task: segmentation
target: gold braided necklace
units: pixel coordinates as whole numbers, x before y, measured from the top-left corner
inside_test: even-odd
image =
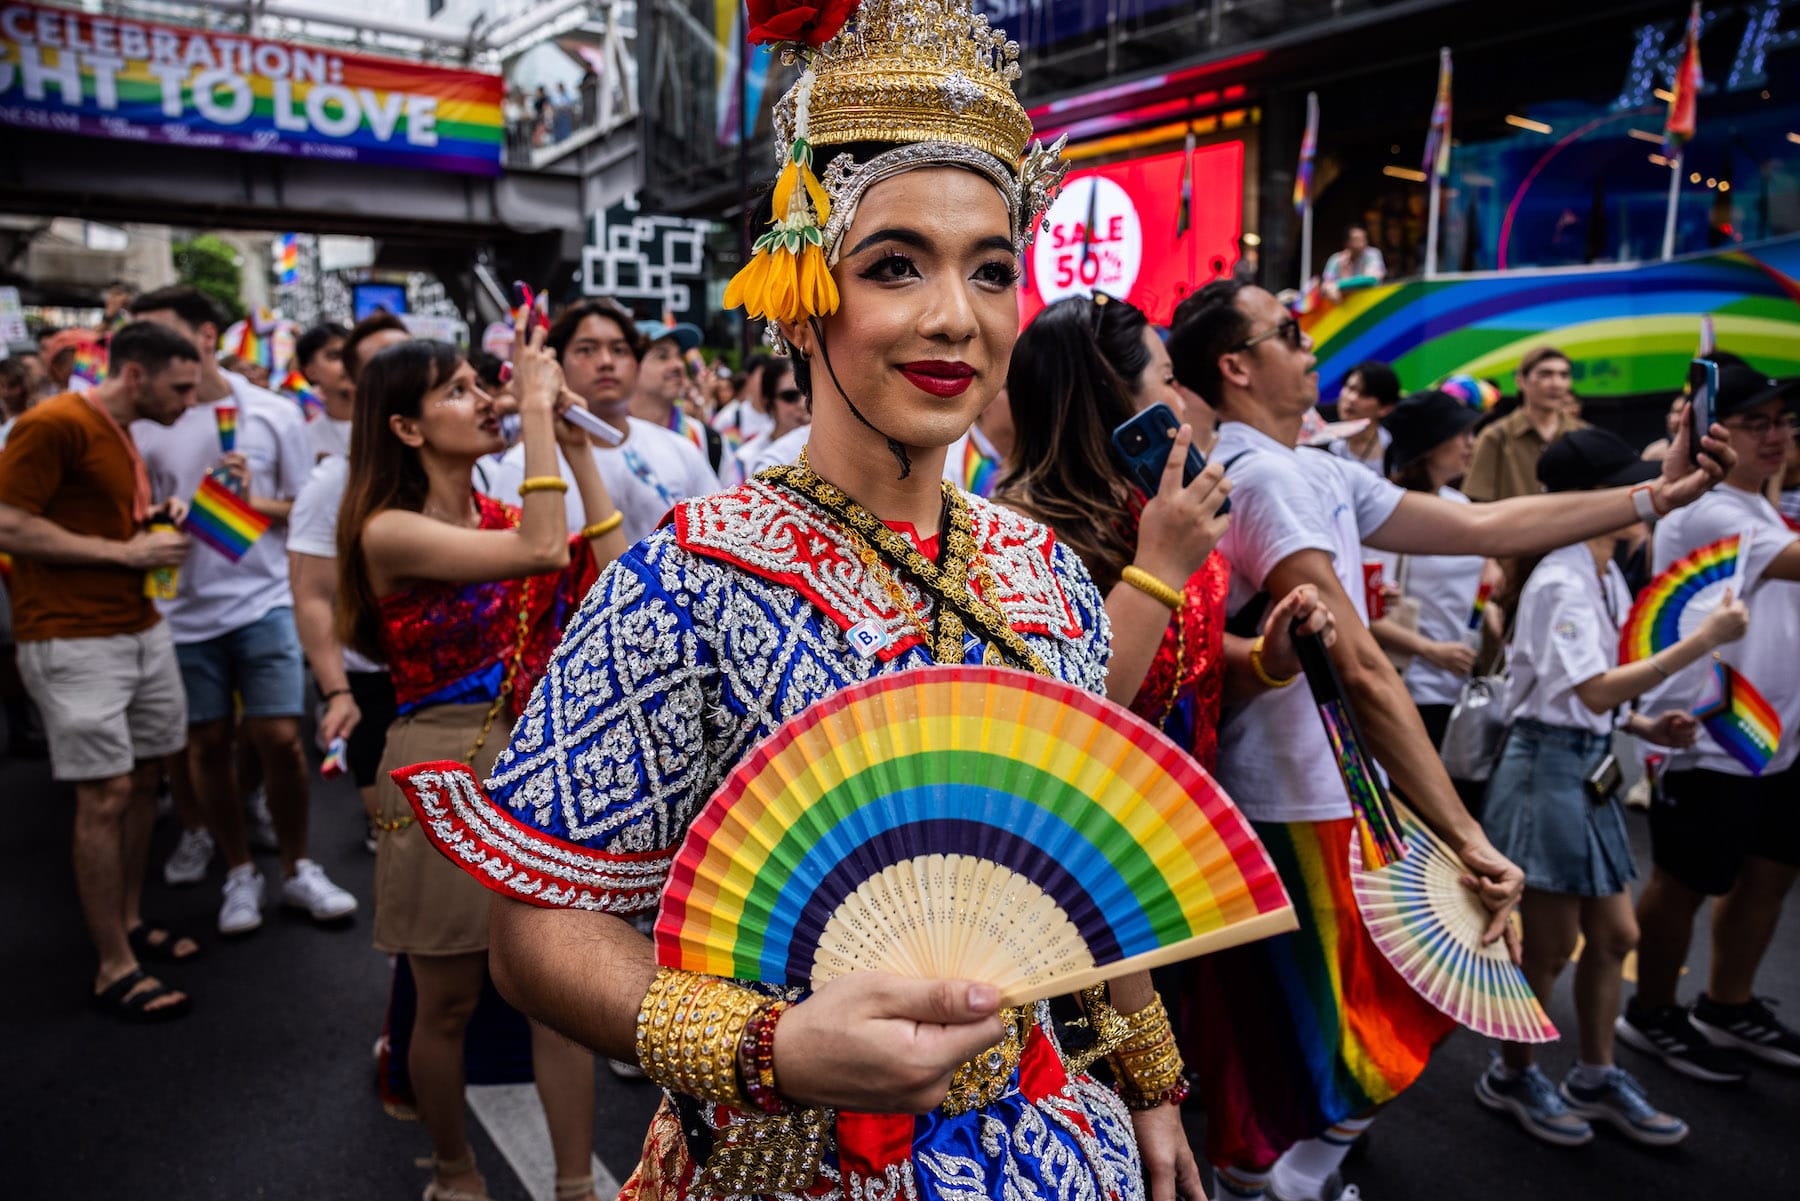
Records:
[[[974,595],[967,582],[973,570],[990,598],[997,595],[997,587],[985,565],[979,562],[968,502],[948,480],[941,484],[947,514],[942,565],[932,563],[910,542],[836,487],[814,473],[804,449],[797,465],[774,467],[759,474],[758,479],[783,486],[815,504],[836,520],[867,569],[873,572],[901,613],[910,619],[937,663],[963,663],[965,628],[971,626],[1016,665],[1046,677],[1051,671],[991,602]],[[929,628],[896,579],[894,566],[914,578],[938,603],[933,625]]]

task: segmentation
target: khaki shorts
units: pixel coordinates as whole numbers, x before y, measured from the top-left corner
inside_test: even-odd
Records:
[[[187,742],[187,710],[180,672],[167,624],[161,621],[139,634],[23,642],[16,647],[18,664],[25,686],[41,712],[54,778],[60,781],[93,781],[129,774],[135,763],[180,752]]]

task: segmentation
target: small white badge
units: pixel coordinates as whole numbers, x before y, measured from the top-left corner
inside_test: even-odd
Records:
[[[854,625],[847,633],[847,638],[851,646],[861,657],[869,658],[874,656],[889,644],[890,640],[883,622],[875,618],[868,618]]]

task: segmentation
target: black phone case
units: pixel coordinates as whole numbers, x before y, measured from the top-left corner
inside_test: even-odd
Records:
[[[1148,498],[1155,496],[1159,489],[1175,433],[1180,429],[1180,423],[1168,405],[1156,404],[1146,409],[1113,430],[1111,437],[1114,453]],[[1184,486],[1192,481],[1206,466],[1204,458],[1190,444],[1183,475]],[[1134,453],[1127,445],[1134,431],[1141,431],[1148,436],[1148,444]],[[1229,513],[1229,499],[1219,508],[1221,513]]]

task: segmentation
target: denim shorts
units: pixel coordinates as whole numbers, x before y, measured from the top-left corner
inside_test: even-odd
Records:
[[[227,718],[238,712],[244,717],[300,717],[304,711],[304,681],[303,658],[290,606],[278,606],[247,625],[206,641],[176,645],[191,725]]]
[[[1551,893],[1601,897],[1625,892],[1636,873],[1621,802],[1616,795],[1597,805],[1590,798],[1584,781],[1611,750],[1611,736],[1521,718],[1511,727],[1489,785],[1482,825],[1497,849],[1521,868],[1528,888]]]

